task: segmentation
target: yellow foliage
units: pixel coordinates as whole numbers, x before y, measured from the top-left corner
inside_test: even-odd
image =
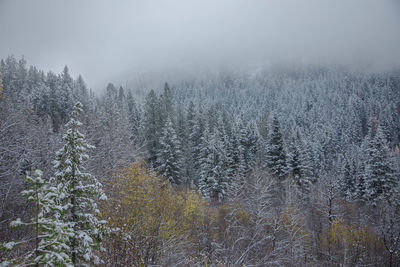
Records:
[[[280,216],[280,223],[283,227],[283,229],[295,238],[299,240],[304,240],[305,242],[309,241],[309,235],[304,226],[303,217],[299,209],[289,206],[287,206]]]
[[[159,177],[153,172],[146,169],[144,162],[137,162],[126,168],[118,172],[109,184],[109,193],[110,199],[103,208],[103,212],[102,216],[108,220],[109,228],[120,229],[116,235],[120,237],[120,241],[114,237],[113,244],[108,244],[108,249],[112,250],[109,254],[122,253],[116,251],[123,249],[131,253],[130,260],[138,265],[148,262],[147,256],[153,260],[157,257],[161,249],[159,249],[162,245],[175,243],[189,238],[191,228],[196,227],[202,227],[207,213],[207,204],[196,192],[192,191],[182,190],[178,191],[170,186],[167,181]]]
[[[340,220],[337,220],[332,223],[328,229],[322,233],[321,243],[323,251],[325,251],[336,258],[337,264],[346,265],[346,261],[355,263],[359,261],[368,259],[372,262],[378,259],[373,259],[374,255],[382,255],[383,247],[381,241],[375,231],[368,227],[357,225],[349,225]],[[365,262],[366,265],[369,262]]]
[[[346,224],[339,220],[335,220],[327,231],[327,239],[325,239],[325,243],[329,242],[331,244],[339,244],[348,248],[360,246],[364,247],[367,245],[380,246],[380,242],[375,232],[369,228],[361,226],[351,226]]]

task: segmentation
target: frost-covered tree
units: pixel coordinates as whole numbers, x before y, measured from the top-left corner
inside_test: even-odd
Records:
[[[0,101],[2,99],[3,93],[3,84],[2,80],[1,69],[0,70]]]
[[[303,139],[298,129],[291,139],[289,145],[287,159],[287,170],[293,177],[298,187],[302,193],[309,193],[311,185],[316,181],[313,174],[312,165],[311,152],[309,148]]]
[[[207,126],[205,132],[202,138],[200,164],[200,174],[198,186],[199,192],[207,199],[212,199],[220,201],[223,199],[226,194],[229,187],[228,166],[228,161],[226,157],[226,153],[221,137],[221,133],[219,133],[218,129],[214,129],[216,132],[209,134]]]
[[[365,196],[370,204],[375,205],[377,201],[384,199],[388,201],[391,201],[397,192],[398,181],[396,180],[395,173],[391,160],[390,153],[381,125],[377,124],[374,134],[374,127],[371,127],[370,133],[367,139],[367,145],[366,152],[367,156],[364,174],[364,178],[366,185],[366,192]]]
[[[147,155],[148,153],[147,159],[150,166],[154,168],[156,167],[157,153],[159,149],[159,141],[158,139],[161,133],[162,126],[161,114],[158,97],[152,89],[147,96],[145,101],[144,110],[144,116],[143,120],[145,145],[147,150]]]
[[[356,168],[354,159],[352,159],[346,158],[342,173],[340,187],[341,185],[341,191],[344,196],[348,199],[352,199],[356,196],[357,186],[356,188],[357,182],[357,168]]]
[[[181,145],[179,140],[173,127],[172,121],[168,117],[163,130],[163,133],[159,140],[160,146],[157,156],[157,170],[159,173],[161,175],[171,183],[178,184],[181,182],[182,170],[182,158]]]
[[[26,254],[22,261],[24,266],[40,265],[41,266],[72,266],[71,254],[70,253],[69,241],[73,234],[73,223],[64,220],[70,205],[69,203],[65,204],[61,203],[59,196],[61,195],[61,188],[54,186],[54,180],[47,181],[43,179],[43,172],[40,170],[34,170],[33,176],[27,175],[24,178],[29,185],[29,189],[20,192],[23,196],[27,197],[28,201],[33,203],[34,213],[31,222],[22,222],[19,218],[10,224],[11,227],[26,226],[32,226],[34,230],[34,249]],[[2,245],[6,249],[12,249],[14,246],[29,242],[29,239],[16,242],[9,242]],[[21,259],[15,259],[14,264],[21,264]]]
[[[272,119],[272,123],[267,142],[266,147],[266,152],[265,167],[273,174],[281,178],[286,175],[286,154],[284,148],[283,139],[280,127],[279,120],[275,114]]]
[[[198,177],[200,176],[201,166],[201,162],[203,157],[204,157],[203,153],[205,142],[207,138],[204,137],[206,125],[203,115],[201,105],[200,109],[196,115],[192,130],[189,134],[189,141],[191,145],[191,149],[190,150],[192,162],[190,167],[193,171],[192,175]],[[195,179],[194,183],[197,184],[197,179]]]
[[[66,66],[65,66],[63,71],[60,75],[60,77],[58,81],[58,96],[59,101],[58,106],[59,104],[59,110],[62,122],[64,123],[66,120],[71,111],[71,107],[72,107],[74,102],[73,95],[73,86],[74,88],[73,80],[69,73],[68,67]]]
[[[88,265],[92,262],[98,261],[93,251],[99,247],[102,236],[101,230],[106,221],[100,221],[96,215],[100,212],[98,206],[97,201],[107,199],[103,192],[101,183],[93,176],[89,173],[86,173],[83,163],[89,158],[88,154],[88,150],[94,147],[86,143],[83,135],[77,129],[83,124],[77,119],[82,110],[82,105],[78,102],[74,107],[70,121],[66,125],[67,129],[63,137],[64,145],[56,154],[56,159],[53,163],[56,171],[55,176],[55,182],[57,187],[60,191],[59,199],[63,205],[69,204],[69,208],[64,218],[65,222],[72,223],[73,227],[73,234],[70,239],[69,245],[71,253],[71,260],[74,265]]]
[[[131,125],[131,133],[132,139],[133,139],[138,142],[142,142],[142,131],[143,133],[142,124],[142,116],[140,108],[134,99],[131,91],[128,91],[127,98],[127,103],[129,120]]]

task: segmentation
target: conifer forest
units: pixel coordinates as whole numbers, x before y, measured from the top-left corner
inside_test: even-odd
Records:
[[[80,65],[61,57],[61,69],[51,69],[52,64],[37,64],[29,58],[0,45],[0,218],[0,266],[320,266],[400,266],[400,64],[377,68],[366,68],[363,62],[358,65],[324,61],[310,62],[275,60],[252,67],[236,65],[243,57],[237,56],[231,66],[194,68],[189,75],[175,75],[146,72],[145,78],[136,83],[106,75],[99,79]],[[0,42],[12,44],[12,37],[0,28]],[[0,24],[4,23],[1,9],[12,10],[5,2],[0,2]],[[390,58],[400,60],[400,45]],[[184,5],[183,9],[194,15],[205,10],[194,11]],[[306,6],[313,7],[317,3],[310,0]],[[167,1],[179,5],[184,1]],[[90,78],[86,83],[85,70]]]

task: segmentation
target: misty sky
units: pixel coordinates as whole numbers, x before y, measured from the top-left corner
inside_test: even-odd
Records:
[[[311,62],[374,66],[378,68],[400,66],[400,1],[394,0],[174,0],[87,1],[83,0],[63,1],[0,0],[0,58],[12,54],[18,57],[24,56],[29,63],[45,70],[60,72],[66,63],[75,77],[80,72],[91,87],[104,87],[108,81],[119,83],[136,73],[172,70],[176,71],[200,68],[217,68],[223,66],[241,67],[262,65],[271,62]]]

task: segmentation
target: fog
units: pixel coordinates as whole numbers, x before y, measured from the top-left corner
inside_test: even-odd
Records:
[[[374,68],[388,68],[400,66],[400,12],[399,1],[392,0],[200,0],[84,1],[80,0],[68,1],[30,1],[0,0],[0,58],[13,54],[17,57],[24,56],[28,62],[46,70],[61,71],[64,65],[68,65],[73,75],[81,74],[92,88],[103,88],[110,81],[123,84],[138,75],[153,73],[177,73],[201,69],[216,69],[224,67],[243,68],[268,64],[272,62],[297,63],[340,64],[352,66],[368,66]]]

